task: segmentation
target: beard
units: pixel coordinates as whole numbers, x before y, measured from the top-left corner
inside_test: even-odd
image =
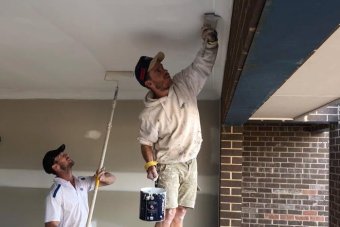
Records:
[[[72,160],[70,160],[67,164],[61,165],[60,164],[60,169],[62,169],[64,171],[70,170],[74,165],[76,163]]]
[[[156,90],[157,89],[161,91],[169,90],[169,89],[173,82],[171,81],[173,80],[169,80],[169,82],[165,84],[166,83],[161,82],[157,83],[155,83]]]

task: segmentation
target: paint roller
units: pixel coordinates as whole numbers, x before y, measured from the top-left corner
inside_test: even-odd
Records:
[[[120,77],[118,76],[130,76],[132,75],[132,71],[107,71],[105,74],[104,80],[108,81],[112,81],[116,83],[116,86],[112,103],[112,108],[109,120],[107,126],[107,130],[105,140],[102,151],[101,159],[100,160],[99,169],[103,168],[103,166],[106,154],[107,147],[109,139],[110,132],[112,127],[112,121],[116,105],[119,87],[119,82],[115,79]],[[99,186],[99,182],[100,183],[98,178],[96,178],[94,193],[92,200],[86,226],[89,227],[91,226],[91,222],[93,214],[95,204]]]
[[[203,15],[203,25],[206,26],[210,27],[211,28],[216,29],[217,23],[218,21],[221,17],[218,15],[212,12],[208,12]]]

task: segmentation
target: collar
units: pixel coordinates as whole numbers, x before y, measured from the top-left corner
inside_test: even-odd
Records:
[[[167,100],[170,95],[172,88],[171,86],[169,90],[168,96],[165,96],[161,98],[155,99],[153,97],[153,92],[150,90],[146,95],[144,101],[145,107],[152,107],[160,104],[164,104]]]
[[[72,185],[71,182],[59,177],[55,177],[54,180],[55,183],[63,185]],[[75,182],[75,184],[77,184],[78,178],[74,176],[73,175]]]

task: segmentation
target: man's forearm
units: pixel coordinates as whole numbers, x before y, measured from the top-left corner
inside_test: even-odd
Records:
[[[156,160],[154,160],[153,148],[151,146],[145,145],[141,145],[141,149],[143,157],[146,163],[144,167],[147,172],[147,178],[155,181],[158,177],[158,175],[157,171],[155,167],[157,163],[158,162],[152,162]]]
[[[49,222],[45,223],[45,227],[58,227],[59,223],[60,222],[53,221],[51,222]]]
[[[154,160],[153,150],[152,146],[144,145],[142,143],[141,148],[141,150],[143,158],[144,158],[145,162],[149,162]]]

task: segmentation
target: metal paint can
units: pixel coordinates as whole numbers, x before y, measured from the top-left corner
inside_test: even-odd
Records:
[[[166,191],[165,189],[161,188],[149,187],[145,187],[140,190],[140,212],[139,217],[141,220],[148,221],[157,221],[155,222],[163,221],[165,216]]]

